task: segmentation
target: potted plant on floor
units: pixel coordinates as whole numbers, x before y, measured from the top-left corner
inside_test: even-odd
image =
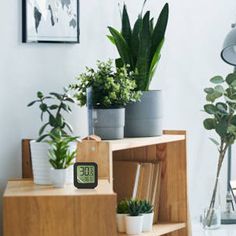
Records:
[[[169,9],[168,4],[165,4],[155,25],[154,24],[154,18],[150,17],[150,10],[143,14],[143,8],[132,29],[131,27],[126,5],[124,5],[122,15],[122,28],[120,32],[112,27],[108,27],[111,35],[107,36],[116,47],[120,57],[116,61],[116,66],[118,67],[125,65],[129,65],[129,71],[135,72],[135,80],[137,85],[136,90],[144,91],[140,102],[132,103],[126,106],[125,136],[129,137],[157,136],[162,134],[162,127],[161,90],[149,90],[150,84],[153,78],[159,61],[161,56],[161,51],[164,41],[166,29],[168,21]],[[146,0],[145,0],[143,6],[144,7]]]
[[[145,232],[150,232],[152,229],[154,215],[153,208],[152,204],[148,201],[147,200],[143,200],[142,202],[141,200],[141,213],[143,216],[143,224],[142,231]]]
[[[129,211],[128,213],[128,202],[127,200],[123,200],[119,202],[117,206],[117,212],[116,216],[118,232],[122,233],[126,232],[125,221],[125,216],[128,215]]]
[[[86,72],[80,75],[77,79],[77,83],[69,86],[75,90],[75,98],[79,103],[80,107],[86,105],[87,93],[87,89],[90,88],[92,89],[93,117],[93,125],[94,133],[99,136],[103,139],[120,139],[124,137],[125,114],[125,110],[124,106],[131,102],[137,101],[140,97],[141,93],[135,90],[136,86],[135,80],[132,78],[132,74],[127,72],[126,67],[119,68],[115,71],[112,65],[112,61],[110,60],[107,62],[97,62],[97,69],[87,68]]]
[[[50,175],[53,186],[57,188],[63,188],[67,182],[67,178],[68,168],[72,166],[74,162],[76,155],[76,150],[71,150],[70,145],[70,143],[74,143],[78,137],[63,136],[62,132],[58,129],[56,133],[54,130],[53,134],[49,133],[51,140],[49,141],[48,142],[50,146],[49,153],[49,161],[51,165],[52,166]]]
[[[129,200],[128,203],[128,215],[125,216],[126,232],[128,234],[141,234],[142,230],[143,221],[143,217],[141,214],[141,210],[142,206],[140,201],[136,200]]]
[[[48,138],[51,139],[54,134],[58,132],[59,129],[63,137],[67,137],[72,132],[72,128],[66,121],[64,115],[66,113],[70,113],[71,109],[69,103],[74,103],[74,99],[68,94],[68,90],[64,88],[64,93],[61,94],[53,92],[47,96],[40,92],[37,93],[37,99],[28,104],[29,107],[39,103],[39,108],[41,112],[41,119],[42,123],[46,118],[46,121],[40,129],[39,132],[39,136],[37,140],[32,140],[30,143],[31,156],[34,181],[35,184],[51,184],[50,175],[50,165],[48,157],[49,145],[45,140]],[[67,183],[73,183],[73,168],[68,169],[68,176]],[[77,149],[76,148],[76,143],[71,143],[69,147],[73,150]]]
[[[227,76],[225,80],[222,76],[215,76],[210,80],[213,85],[212,87],[209,87],[204,90],[206,94],[206,103],[204,107],[205,112],[210,116],[203,121],[205,129],[214,131],[219,139],[211,138],[210,139],[216,146],[219,153],[217,170],[216,174],[216,178],[211,199],[209,206],[205,211],[203,219],[203,224],[205,228],[209,228],[211,229],[220,227],[221,222],[221,218],[220,206],[217,201],[218,187],[220,174],[225,155],[230,145],[234,144],[236,137],[236,73],[232,73]]]

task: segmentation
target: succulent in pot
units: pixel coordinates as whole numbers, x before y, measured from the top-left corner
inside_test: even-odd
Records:
[[[127,200],[123,200],[119,202],[117,206],[117,215],[116,213],[117,226],[118,232],[122,233],[126,232],[125,221],[125,216],[128,215],[129,211],[128,213],[128,202]]]
[[[168,3],[165,4],[155,24],[154,23],[154,18],[150,16],[150,11],[144,12],[144,7],[147,0],[145,0],[141,12],[135,22],[133,27],[131,27],[129,16],[126,5],[124,3],[121,20],[122,26],[121,31],[117,30],[112,27],[108,27],[110,32],[109,39],[116,47],[120,57],[116,61],[116,66],[118,67],[125,65],[129,65],[129,71],[132,71],[137,85],[136,90],[143,91],[143,94],[141,98],[141,102],[128,104],[126,111],[126,115],[125,136],[133,137],[134,136],[156,136],[162,134],[162,126],[161,122],[162,116],[161,101],[161,91],[157,90],[149,91],[150,84],[154,76],[161,57],[161,50],[164,44],[165,36],[169,15],[169,7]]]
[[[142,200],[141,203],[141,213],[143,216],[143,224],[142,231],[145,232],[150,232],[152,229],[154,215],[153,206],[150,202],[146,200]]]
[[[141,202],[140,201],[131,199],[131,200],[128,201],[128,215],[125,216],[126,232],[128,234],[139,234],[142,232],[143,220],[143,215],[141,214],[142,206]]]
[[[63,136],[59,129],[59,131],[58,132],[54,132],[54,134],[49,134],[51,140],[49,141],[48,142],[50,146],[49,153],[49,161],[52,167],[51,170],[51,181],[54,186],[55,187],[59,188],[63,188],[66,183],[68,170],[74,163],[74,162],[76,155],[76,149],[71,149],[70,144],[70,143],[74,143],[77,139],[77,137],[65,136]]]
[[[112,64],[112,60],[108,60],[110,61],[104,62],[97,61],[97,69],[87,68],[85,73],[79,75],[76,83],[69,86],[75,90],[75,98],[78,102],[80,106],[86,105],[87,93],[87,89],[91,87],[92,91],[93,117],[93,125],[94,133],[99,136],[103,139],[119,139],[123,138],[124,134],[124,127],[125,111],[124,106],[131,102],[137,101],[141,97],[141,92],[135,91],[136,85],[135,81],[133,78],[133,74],[128,72],[125,67],[115,69]]]
[[[48,153],[50,145],[49,145],[48,141],[53,140],[53,137],[58,135],[59,132],[62,137],[69,137],[72,132],[71,126],[65,119],[64,115],[71,112],[70,104],[74,103],[74,99],[69,95],[68,91],[65,87],[63,93],[58,93],[52,92],[48,94],[50,95],[45,95],[41,92],[37,92],[37,99],[33,101],[28,104],[29,107],[38,104],[41,112],[41,121],[45,122],[39,131],[39,136],[36,140],[32,140],[30,143],[31,154],[33,171],[34,183],[37,184],[51,184],[49,156]],[[73,168],[68,169],[68,175],[67,182],[72,184],[73,180]],[[76,149],[76,143],[71,143],[70,145],[72,149]]]

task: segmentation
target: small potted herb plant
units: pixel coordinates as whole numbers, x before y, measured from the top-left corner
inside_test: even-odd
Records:
[[[145,232],[150,232],[152,229],[154,215],[153,208],[152,204],[148,201],[147,200],[143,200],[142,202],[141,200],[141,213],[143,216],[143,224],[142,231]]]
[[[48,142],[50,146],[49,153],[49,161],[52,167],[51,170],[51,181],[54,187],[58,188],[62,188],[65,186],[67,178],[67,169],[73,165],[76,155],[76,150],[71,150],[70,145],[70,143],[72,143],[76,141],[77,137],[63,136],[60,130],[58,130],[58,133],[54,132],[54,134],[49,134],[52,140],[48,141]]]
[[[116,213],[117,224],[118,232],[122,233],[126,232],[125,221],[125,216],[128,215],[129,211],[128,213],[128,202],[127,200],[123,200],[119,202],[117,206],[117,215]]]
[[[126,108],[125,136],[130,137],[158,136],[162,134],[162,115],[161,90],[149,90],[150,84],[155,74],[156,69],[161,57],[161,50],[164,43],[165,35],[169,14],[169,7],[167,3],[164,6],[156,22],[154,18],[150,16],[150,11],[143,12],[144,6],[147,1],[145,0],[143,6],[142,10],[135,22],[133,27],[131,27],[130,21],[126,5],[124,5],[121,20],[122,26],[121,30],[117,30],[109,26],[110,35],[108,37],[111,42],[115,45],[119,54],[119,58],[116,61],[116,66],[119,67],[125,65],[129,65],[129,71],[134,72],[134,76],[137,86],[135,90],[143,91],[142,97],[140,102],[133,103],[129,104]]]
[[[129,200],[128,203],[128,214],[129,215],[125,216],[126,229],[126,233],[129,234],[141,234],[142,230],[143,221],[143,217],[141,214],[141,210],[142,206],[140,201],[136,200]]]
[[[141,92],[135,91],[136,85],[135,81],[136,80],[132,79],[132,74],[127,72],[126,67],[117,68],[116,72],[112,65],[112,61],[110,60],[106,62],[97,61],[97,69],[87,68],[86,72],[80,75],[77,79],[77,83],[69,86],[75,90],[75,97],[81,106],[86,105],[87,93],[87,89],[91,87],[92,91],[93,117],[93,125],[94,133],[99,136],[103,139],[120,139],[124,137],[125,113],[125,107],[128,103],[136,101],[141,97]]]
[[[50,173],[50,169],[49,156],[48,154],[50,145],[49,145],[48,141],[54,141],[53,137],[58,135],[59,132],[62,137],[69,137],[72,132],[72,128],[66,121],[64,115],[66,113],[71,113],[70,103],[74,103],[74,99],[68,94],[68,90],[64,88],[64,93],[61,94],[53,92],[46,96],[41,92],[37,92],[37,99],[28,104],[29,107],[39,103],[39,108],[41,112],[41,122],[46,121],[45,122],[39,131],[39,136],[37,140],[32,140],[30,143],[31,155],[33,172],[34,182],[36,184],[51,184]],[[68,168],[68,177],[67,182],[72,184],[73,180],[73,168]],[[71,143],[70,146],[72,150],[76,150],[76,143]]]

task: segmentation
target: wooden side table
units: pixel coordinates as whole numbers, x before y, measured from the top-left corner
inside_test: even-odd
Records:
[[[113,192],[111,184],[106,180],[100,180],[97,188],[93,190],[79,190],[72,186],[68,186],[63,189],[56,189],[50,186],[44,186],[34,185],[31,180],[18,180],[16,181],[9,181],[4,194],[4,204],[3,208],[4,224],[4,236],[110,236],[117,235],[115,215],[116,203],[116,194]]]

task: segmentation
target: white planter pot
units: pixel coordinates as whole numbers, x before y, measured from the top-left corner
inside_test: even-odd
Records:
[[[50,175],[51,173],[51,181],[54,187],[57,188],[64,188],[64,187],[66,183],[66,179],[68,170],[66,169],[57,169],[51,168]]]
[[[143,217],[144,216],[131,216],[127,215],[128,216],[125,216],[126,232],[127,234],[131,235],[135,234],[137,235],[142,233]]]
[[[125,216],[127,216],[127,214],[116,214],[116,216],[117,228],[119,233],[123,233],[126,232],[125,220]]]
[[[34,183],[37,184],[43,185],[47,185],[51,184],[50,177],[50,170],[51,166],[49,162],[48,152],[49,148],[49,144],[42,142],[31,141],[30,144],[31,155],[32,163],[33,175]]]
[[[144,232],[148,232],[152,231],[153,219],[154,215],[153,211],[152,213],[144,214],[143,215],[143,224],[142,231]]]

